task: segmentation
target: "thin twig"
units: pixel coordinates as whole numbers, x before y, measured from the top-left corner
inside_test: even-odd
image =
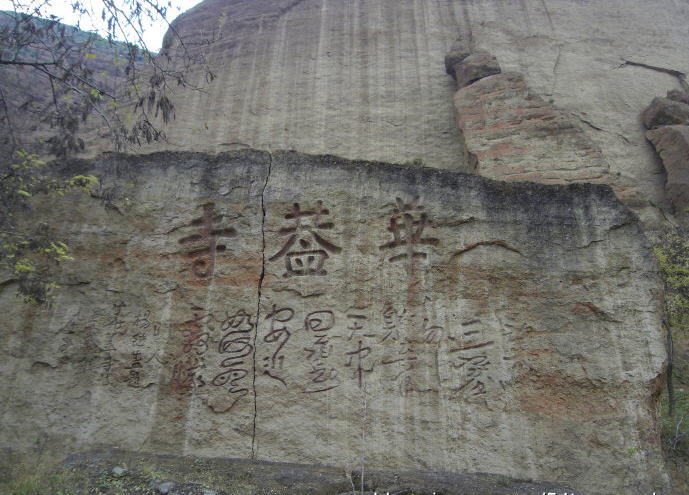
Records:
[[[31,62],[11,60],[0,60],[0,65],[6,65],[29,66],[37,66],[58,65],[54,62]]]

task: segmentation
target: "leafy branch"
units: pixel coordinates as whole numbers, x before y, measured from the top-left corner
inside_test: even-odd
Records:
[[[104,37],[67,26],[50,13],[50,0],[13,0],[13,12],[0,12],[0,130],[0,221],[0,274],[18,282],[19,292],[26,301],[38,304],[49,302],[51,293],[57,286],[48,267],[71,260],[67,244],[53,236],[46,226],[19,220],[32,205],[35,196],[56,197],[76,188],[95,193],[97,178],[90,176],[76,176],[69,179],[57,179],[45,169],[48,158],[63,159],[88,149],[88,142],[96,136],[107,138],[116,150],[166,139],[163,126],[175,118],[175,108],[170,95],[173,88],[182,87],[203,91],[205,87],[194,84],[189,77],[210,83],[215,77],[208,67],[203,48],[215,40],[190,41],[183,39],[168,19],[170,5],[156,0],[101,0],[97,2],[72,0],[72,8],[82,18],[100,22],[103,26]],[[170,27],[165,50],[158,55],[149,50],[143,37],[148,22],[162,20]]]

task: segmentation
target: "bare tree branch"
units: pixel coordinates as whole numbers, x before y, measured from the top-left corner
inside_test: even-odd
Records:
[[[56,62],[31,62],[11,60],[0,60],[0,65],[6,65],[29,66],[39,66],[56,65]]]

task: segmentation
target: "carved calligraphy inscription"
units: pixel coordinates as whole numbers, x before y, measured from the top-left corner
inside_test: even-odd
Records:
[[[405,259],[409,265],[416,258],[427,259],[427,252],[419,250],[423,246],[438,246],[440,242],[437,238],[429,237],[423,237],[423,232],[430,222],[423,206],[418,205],[420,197],[416,196],[411,202],[406,203],[400,198],[396,198],[396,203],[389,221],[388,231],[393,235],[392,240],[380,246],[380,250],[391,250],[397,253],[390,256],[389,261],[393,262]]]
[[[213,315],[198,313],[202,308],[196,308],[192,318],[174,327],[181,335],[181,354],[175,361],[173,365],[172,379],[170,385],[173,392],[180,394],[190,393],[193,388],[197,371],[203,364],[203,359],[208,347],[209,334],[213,329],[212,325]]]
[[[282,351],[292,335],[287,325],[292,319],[294,315],[294,310],[287,307],[279,307],[273,304],[272,310],[264,319],[270,321],[270,325],[268,333],[263,338],[263,342],[272,346],[272,354],[263,358],[263,374],[281,383],[286,389],[287,385],[281,375],[284,365],[285,356]]]
[[[237,236],[235,228],[222,226],[225,220],[223,215],[217,213],[214,202],[202,205],[202,215],[191,222],[191,226],[195,229],[195,233],[180,239],[179,243],[183,246],[185,259],[190,263],[191,276],[195,279],[208,279],[213,276],[215,268],[217,254],[226,251],[227,247],[223,239]]]
[[[391,305],[387,305],[383,311],[382,315],[383,327],[383,335],[379,342],[382,344],[386,342],[391,349],[391,354],[382,358],[381,365],[394,370],[393,381],[397,382],[401,392],[405,394],[414,390],[412,373],[416,367],[418,358],[414,345],[409,339],[403,336],[404,325],[409,316],[406,309],[397,310]]]
[[[108,324],[114,326],[114,331],[110,339],[111,345],[108,362],[108,376],[113,369],[116,375],[130,387],[138,388],[147,386],[155,382],[157,371],[157,367],[162,362],[156,351],[159,332],[159,325],[151,323],[149,310],[130,316],[122,315],[123,306],[118,306],[113,320]]]
[[[250,392],[255,372],[270,380],[266,381],[286,390],[295,389],[307,394],[318,394],[342,386],[364,389],[372,377],[379,377],[374,386],[387,390],[398,390],[400,394],[439,392],[441,368],[451,371],[452,378],[443,382],[455,397],[474,397],[486,395],[492,364],[501,358],[489,353],[495,346],[495,341],[469,326],[451,329],[462,334],[448,332],[445,327],[426,315],[425,301],[421,307],[415,298],[409,298],[398,308],[389,303],[381,308],[353,308],[343,311],[322,305],[297,310],[284,302],[267,306],[265,314],[252,317],[245,309],[219,318],[196,307],[194,318],[178,326],[182,334],[181,354],[174,366],[173,389],[182,394],[209,384],[202,395],[203,400],[217,412],[227,411]],[[296,277],[323,276],[328,274],[328,260],[343,250],[332,241],[333,222],[329,220],[331,213],[321,200],[309,205],[293,203],[284,216],[285,222],[276,234],[283,240],[280,248],[268,261],[284,263],[283,284]],[[381,256],[391,263],[402,261],[407,265],[408,273],[414,274],[416,260],[429,259],[431,248],[440,246],[440,240],[428,233],[432,225],[428,214],[416,195],[410,202],[397,197],[387,224],[388,241],[378,245]],[[203,214],[190,223],[196,232],[179,240],[190,263],[189,273],[193,280],[206,280],[213,277],[217,254],[227,250],[222,239],[236,236],[235,228],[229,227],[212,202],[203,205]],[[255,364],[255,338],[263,350]],[[133,354],[131,368],[136,369],[140,361],[138,355]]]
[[[252,337],[254,326],[250,315],[243,310],[239,310],[238,312],[226,318],[222,323],[220,329],[223,334],[218,345],[218,353],[222,358],[220,365],[222,371],[213,378],[211,384],[217,387],[225,387],[232,399],[232,406],[243,397],[249,393],[249,371],[252,365],[254,348],[252,341]]]
[[[309,382],[304,393],[317,393],[333,389],[339,386],[341,382],[338,376],[338,371],[329,360],[333,352],[333,346],[328,332],[335,326],[335,317],[333,311],[313,311],[306,316],[304,326],[311,337],[312,341],[311,345],[303,350],[307,352],[306,359],[311,368],[309,372]]]
[[[340,253],[341,249],[326,238],[323,231],[332,230],[334,226],[333,222],[324,221],[324,217],[329,215],[330,211],[323,207],[322,201],[317,201],[314,209],[302,210],[300,204],[294,203],[288,213],[284,216],[285,220],[290,220],[289,225],[282,228],[278,231],[278,235],[287,238],[282,248],[268,260],[275,261],[284,257],[286,270],[282,277],[321,275],[326,275],[325,262],[329,257],[328,253]]]
[[[207,313],[201,308],[194,308],[193,316],[190,320],[175,326],[180,333],[180,353],[174,362],[170,387],[173,392],[179,394],[188,394],[195,390],[198,391],[209,385],[215,390],[227,389],[227,396],[216,405],[221,412],[230,410],[240,399],[249,393],[254,356],[253,333],[255,324],[251,315],[242,309],[234,313]]]
[[[478,397],[487,394],[486,383],[492,362],[491,353],[495,345],[495,341],[484,336],[481,327],[480,320],[470,320],[462,323],[462,332],[459,339],[453,341],[448,351],[452,357],[451,364],[452,368],[458,371],[458,382],[450,389],[462,397]]]
[[[349,342],[354,341],[354,346],[346,353],[347,359],[345,366],[352,368],[354,377],[356,380],[359,388],[363,388],[365,381],[365,375],[373,371],[373,366],[369,361],[369,356],[371,353],[371,347],[370,342],[377,337],[376,333],[372,331],[371,326],[366,315],[362,314],[351,313],[347,315],[348,322],[347,329],[349,333],[347,340]]]
[[[286,390],[298,390],[309,395],[332,390],[344,384],[350,384],[361,389],[367,388],[371,377],[376,377],[373,387],[391,388],[403,395],[414,393],[439,393],[438,373],[447,376],[447,371],[440,371],[439,366],[451,371],[449,379],[443,381],[446,388],[456,398],[471,398],[486,394],[490,383],[496,382],[494,364],[501,361],[494,340],[484,335],[500,332],[488,326],[473,327],[474,320],[460,324],[449,333],[444,326],[430,316],[424,317],[410,312],[403,306],[387,305],[381,310],[370,309],[364,310],[351,308],[343,312],[318,307],[305,309],[302,317],[294,308],[284,305],[273,304],[270,311],[263,319],[259,334],[263,347],[258,372],[277,383]],[[248,358],[253,349],[248,338],[238,331],[241,325],[233,332],[236,358]],[[234,370],[233,379],[239,381],[245,378],[250,366]],[[244,314],[244,332],[250,332],[252,327],[249,315]],[[231,387],[231,393],[245,394],[241,387]]]

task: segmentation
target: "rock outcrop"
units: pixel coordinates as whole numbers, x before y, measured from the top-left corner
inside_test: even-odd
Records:
[[[217,39],[211,46],[201,43],[199,48],[217,77],[209,87],[205,70],[189,77],[191,85],[205,87],[205,91],[173,89],[176,120],[165,129],[169,141],[149,146],[144,150],[178,150],[218,152],[249,147],[267,150],[284,149],[398,163],[422,163],[426,166],[469,172],[474,164],[461,159],[467,154],[457,136],[452,98],[456,84],[443,72],[443,61],[459,35],[466,36],[466,47],[489,58],[466,67],[478,70],[494,67],[492,56],[504,73],[521,74],[531,94],[539,96],[580,127],[609,170],[604,179],[652,230],[664,221],[660,209],[667,209],[663,176],[652,148],[648,146],[638,117],[654,96],[679,88],[689,65],[689,42],[685,34],[688,6],[669,0],[652,3],[641,0],[596,3],[555,0],[527,0],[522,2],[445,0],[359,0],[351,3],[329,0],[206,0],[181,16],[174,23],[176,31],[194,48],[194,41]],[[86,152],[94,155],[109,148],[103,133],[92,131],[86,138]],[[173,54],[180,44],[171,34],[166,40],[166,50]],[[569,170],[568,175],[592,176],[590,165],[584,159],[581,174]],[[34,132],[35,123],[28,123],[22,134]],[[476,74],[467,73],[466,83],[474,80]]]
[[[496,74],[501,72],[498,62],[491,54],[483,50],[473,50],[469,40],[468,44],[464,36],[460,36],[453,46],[451,52],[445,58],[446,72],[456,80],[458,88],[462,88],[471,84],[485,77]]]
[[[668,197],[678,210],[683,210],[689,208],[689,125],[667,125],[648,131],[647,135],[661,158],[667,175],[665,188]]]
[[[652,101],[650,105],[642,115],[643,122],[647,129],[654,129],[661,126],[670,125],[689,125],[689,104],[669,98],[656,97]]]
[[[214,156],[187,153],[138,156],[109,155],[95,162],[74,162],[64,173],[94,173],[101,178],[102,207],[96,199],[77,194],[35,205],[48,228],[69,242],[78,261],[66,267],[54,309],[47,312],[17,305],[11,280],[1,283],[0,306],[4,319],[1,346],[4,383],[2,448],[25,449],[46,440],[71,452],[102,445],[163,453],[319,464],[348,469],[424,470],[457,473],[492,473],[513,478],[564,481],[587,494],[663,491],[666,483],[655,421],[655,403],[663,382],[665,352],[661,321],[662,293],[653,256],[637,220],[607,186],[584,184],[561,186],[497,182],[473,175],[282,152],[245,151]]]
[[[468,78],[458,79],[459,90],[454,97],[458,125],[468,162],[472,164],[475,172],[483,176],[508,181],[532,181],[555,184],[575,182],[609,182],[609,167],[603,158],[601,150],[582,130],[580,124],[571,117],[536,95],[528,87],[522,75],[514,73],[499,74],[491,69],[480,72],[472,72],[476,77],[469,83],[463,82]],[[465,59],[464,69],[471,56]]]
[[[665,189],[667,197],[675,208],[675,212],[680,220],[686,218],[685,214],[689,204],[689,92],[677,90],[668,91],[666,98],[656,97],[642,115],[643,122],[648,131],[646,135],[648,139],[653,145],[662,162],[665,173]]]

